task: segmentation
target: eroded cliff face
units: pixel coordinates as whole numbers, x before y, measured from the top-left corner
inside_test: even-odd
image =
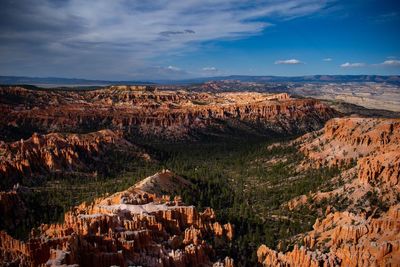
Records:
[[[308,134],[296,140],[300,142],[300,148],[309,160],[301,167],[317,166],[315,167],[328,166],[335,166],[344,167],[350,164],[351,168],[342,172],[341,177],[345,182],[343,186],[336,188],[331,192],[319,193],[312,196],[316,199],[319,199],[331,197],[336,194],[347,197],[354,203],[349,206],[354,207],[358,200],[363,198],[366,193],[373,190],[385,203],[389,205],[397,203],[400,190],[400,119],[378,119],[356,118],[342,118],[329,120],[325,127],[320,131]]]
[[[322,166],[343,165],[368,155],[376,155],[391,151],[397,151],[400,147],[400,119],[383,119],[361,118],[339,118],[328,121],[321,130],[307,134],[297,140],[301,143],[300,148],[303,153],[315,164],[319,164]]]
[[[357,214],[346,212],[339,212],[329,213],[326,218],[321,221],[317,220],[313,227],[314,230],[306,234],[303,240],[303,246],[297,246],[291,251],[284,253],[278,252],[268,248],[264,245],[260,246],[257,252],[258,261],[265,266],[399,266],[400,262],[400,204],[393,206],[386,212],[377,218],[363,214]]]
[[[88,134],[63,134],[55,133],[44,135],[34,133],[30,139],[7,143],[3,142],[0,143],[0,178],[4,187],[7,185],[12,185],[20,181],[21,177],[30,177],[34,175],[44,175],[53,172],[88,171],[98,169],[95,165],[100,163],[103,156],[107,153],[114,149],[119,149],[130,150],[133,155],[145,159],[149,159],[148,155],[142,152],[134,145],[122,138],[122,136],[110,130],[103,130]]]
[[[113,265],[124,266],[132,265],[151,266],[233,266],[233,261],[229,258],[218,259],[211,245],[205,241],[205,237],[231,241],[233,237],[233,227],[229,224],[222,225],[216,220],[213,210],[208,208],[203,212],[199,212],[192,206],[187,206],[180,202],[179,198],[171,200],[169,196],[160,196],[153,193],[151,189],[145,192],[142,183],[126,190],[107,197],[98,199],[92,203],[79,205],[65,215],[64,224],[43,225],[37,229],[33,229],[28,241],[24,242],[13,239],[4,232],[0,232],[0,262],[22,266],[35,266],[42,264],[49,266],[71,265],[76,264],[80,266],[109,266]],[[186,182],[181,178],[168,171],[164,171],[155,175],[162,177],[157,179]],[[146,181],[151,183],[152,178]]]
[[[126,134],[136,134],[146,137],[160,137],[170,139],[179,139],[192,137],[212,131],[225,131],[230,128],[237,128],[249,132],[260,131],[272,133],[299,133],[320,128],[326,120],[338,115],[334,110],[316,100],[308,99],[292,99],[286,94],[238,93],[199,93],[180,91],[161,91],[144,89],[138,90],[123,86],[121,87],[110,87],[98,90],[90,91],[65,92],[61,91],[34,91],[19,87],[0,87],[0,95],[3,99],[0,103],[1,124],[3,129],[32,129],[42,132],[71,132],[92,131],[106,128],[122,130]]]
[[[400,266],[400,222],[399,217],[400,207],[399,203],[400,189],[400,119],[390,119],[343,118],[330,120],[322,130],[305,135],[297,140],[300,144],[300,148],[307,158],[301,168],[328,166],[346,166],[350,163],[355,163],[350,168],[342,171],[340,177],[343,181],[334,188],[324,192],[317,192],[297,197],[286,204],[289,209],[296,209],[304,205],[312,208],[309,199],[316,203],[326,200],[334,206],[328,206],[324,216],[316,221],[311,232],[305,234],[302,241],[303,247],[296,246],[293,251],[279,253],[264,246],[260,247],[258,251],[259,262],[266,266],[322,266],[339,266]],[[336,203],[345,203],[345,206],[339,207]]]

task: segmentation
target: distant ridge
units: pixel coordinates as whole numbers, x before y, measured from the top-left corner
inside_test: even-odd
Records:
[[[236,80],[243,82],[257,82],[261,83],[272,82],[311,82],[324,83],[329,82],[333,83],[356,82],[368,82],[387,83],[400,85],[400,75],[382,76],[384,75],[320,75],[298,76],[289,77],[287,76],[258,76],[236,75],[226,76],[206,77],[176,80],[159,80],[155,79],[148,81],[121,81],[99,80],[95,80],[72,78],[44,77],[7,76],[0,76],[0,85],[7,85],[26,84],[44,86],[91,86],[124,85],[135,85],[164,84],[186,84],[201,83],[209,81]]]
[[[45,77],[36,77],[14,76],[0,76],[0,84],[5,85],[17,85],[26,84],[35,85],[39,85],[46,86],[44,85],[61,86],[96,86],[117,85],[121,84],[126,85],[142,85],[153,84],[152,82],[144,81],[119,81],[99,80],[95,80],[72,78]]]
[[[378,75],[320,75],[298,76],[258,76],[236,75],[229,76],[210,77],[189,79],[183,80],[179,82],[192,83],[197,83],[204,82],[212,80],[214,81],[229,80],[237,80],[243,82],[307,82],[330,82],[334,83],[339,82],[375,82],[379,83],[382,82],[396,84],[400,85],[400,75],[392,75],[388,76]]]

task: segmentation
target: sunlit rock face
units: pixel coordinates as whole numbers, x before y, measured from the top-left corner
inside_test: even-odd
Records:
[[[248,133],[303,133],[307,131],[319,129],[326,120],[338,115],[334,110],[316,100],[308,99],[295,99],[286,94],[273,94],[248,92],[242,93],[200,93],[181,91],[159,91],[154,88],[122,86],[111,87],[90,91],[48,91],[30,90],[20,87],[0,87],[0,115],[2,128],[14,131],[31,129],[40,132],[88,132],[103,129],[121,130],[127,135],[138,135],[144,137],[161,137],[167,139],[181,139],[196,138],[200,135],[212,132],[225,132],[232,128],[236,128]]]
[[[91,266],[109,266],[113,265],[124,266],[134,265],[153,266],[233,266],[233,260],[229,258],[219,258],[205,238],[215,238],[227,241],[233,239],[233,227],[229,224],[221,225],[215,218],[213,209],[207,209],[203,212],[198,212],[195,207],[184,205],[177,196],[173,201],[166,195],[161,196],[154,193],[159,189],[154,187],[156,182],[165,185],[165,191],[173,190],[175,186],[190,186],[190,183],[167,170],[152,176],[125,191],[98,199],[88,204],[84,203],[66,214],[63,224],[44,225],[32,230],[29,240],[24,242],[13,239],[4,232],[0,233],[0,262],[24,266],[35,266],[39,265],[54,266],[68,265]]]
[[[385,202],[394,204],[397,203],[400,190],[400,119],[381,119],[359,118],[341,118],[339,119],[333,119],[327,122],[324,128],[319,131],[307,134],[297,140],[300,144],[300,148],[309,160],[305,163],[303,167],[313,166],[315,167],[332,166],[345,166],[353,163],[354,167],[347,171],[342,173],[343,179],[356,177],[358,179],[348,179],[345,187],[337,189],[334,193],[340,193],[353,192],[348,197],[353,199],[361,197],[363,193],[373,190],[377,190]]]
[[[318,221],[314,224],[314,230],[308,233],[304,238],[304,246],[299,247],[297,246],[291,251],[284,253],[278,252],[268,248],[264,245],[260,246],[257,252],[259,263],[265,266],[398,266],[400,259],[400,204],[390,207],[389,211],[376,218],[372,218],[363,214],[356,214],[347,212],[337,212],[328,214],[324,220]]]
[[[334,119],[327,122],[323,129],[319,131],[310,133],[305,135],[298,140],[301,144],[301,149],[304,153],[309,158],[314,162],[323,165],[340,165],[347,164],[352,161],[368,155],[374,155],[400,149],[400,119],[384,119],[362,118],[340,118]]]
[[[329,166],[345,166],[353,161],[356,165],[341,173],[341,177],[345,183],[330,191],[313,193],[309,196],[300,196],[286,203],[289,209],[295,209],[307,204],[307,199],[311,198],[316,202],[332,198],[339,200],[345,199],[348,204],[344,211],[336,211],[328,207],[322,219],[317,219],[312,230],[304,235],[301,246],[297,246],[291,251],[284,253],[278,252],[264,246],[260,246],[257,253],[259,263],[265,266],[363,266],[398,266],[400,262],[400,207],[399,203],[400,187],[400,119],[391,119],[342,118],[330,120],[322,130],[305,135],[296,141],[308,159],[301,168]]]

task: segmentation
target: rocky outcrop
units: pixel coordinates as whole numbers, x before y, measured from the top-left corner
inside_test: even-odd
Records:
[[[340,176],[344,184],[337,187],[330,191],[314,193],[297,197],[286,204],[289,209],[295,209],[308,203],[308,199],[312,199],[314,203],[323,200],[334,199],[328,207],[324,217],[316,220],[312,231],[304,234],[301,247],[296,246],[293,250],[285,253],[275,251],[262,245],[258,250],[258,261],[266,266],[399,266],[400,260],[400,206],[399,202],[400,188],[400,119],[390,119],[342,118],[330,120],[322,130],[308,134],[298,139],[301,149],[308,159],[302,167],[338,166],[343,167],[354,161],[356,165],[342,172]],[[333,207],[344,200],[348,203],[346,207]],[[339,209],[343,211],[334,211]]]
[[[0,178],[4,187],[20,182],[21,177],[29,177],[35,175],[40,175],[47,174],[51,172],[61,172],[98,170],[100,168],[94,168],[95,164],[101,162],[101,158],[114,149],[129,149],[135,156],[146,159],[150,158],[147,154],[143,153],[134,145],[122,138],[120,134],[115,133],[110,130],[102,130],[88,134],[62,134],[56,133],[44,135],[34,133],[30,139],[7,143],[2,142],[0,145]]]
[[[324,128],[318,131],[307,134],[297,140],[300,144],[301,151],[311,160],[314,165],[321,166],[343,165],[368,155],[375,155],[390,151],[395,151],[400,149],[400,119],[345,118],[337,118],[327,122]]]
[[[381,153],[383,154],[371,156],[361,158],[358,163],[358,177],[362,183],[370,184],[371,185],[376,186],[384,190],[388,190],[393,187],[399,189],[400,183],[400,158],[399,147],[394,150]]]
[[[0,113],[2,128],[29,129],[34,129],[40,132],[63,132],[92,131],[107,128],[115,130],[121,130],[126,134],[137,134],[147,137],[159,137],[171,139],[179,139],[193,137],[199,134],[211,131],[225,131],[229,129],[226,123],[232,121],[231,126],[250,132],[259,131],[271,133],[299,133],[320,128],[325,121],[337,115],[334,110],[316,100],[308,99],[294,99],[285,94],[247,93],[199,93],[180,91],[137,90],[126,86],[119,86],[90,91],[35,91],[17,87],[0,87],[0,96],[4,97],[0,104]]]
[[[303,151],[307,158],[302,167],[311,167],[334,166],[345,167],[352,163],[351,169],[342,171],[340,177],[346,183],[330,192],[314,194],[312,197],[316,200],[327,198],[337,195],[348,198],[354,204],[367,193],[373,191],[388,205],[397,203],[400,190],[400,119],[379,119],[357,118],[343,118],[329,120],[325,127],[320,131],[308,134],[296,140],[300,143],[300,150]],[[296,200],[288,205],[295,207]],[[304,201],[304,195],[296,199],[302,198]],[[349,205],[352,209],[354,205]]]
[[[168,194],[172,194],[177,193],[180,189],[185,188],[189,188],[192,184],[185,179],[172,173],[172,172],[168,170],[163,171],[155,174],[144,179],[135,185],[136,188],[146,192],[159,195]]]
[[[187,206],[180,202],[179,198],[169,202],[169,197],[156,195],[142,190],[143,186],[140,183],[124,191],[107,197],[98,199],[88,205],[84,203],[65,214],[64,224],[41,225],[38,229],[33,229],[29,240],[24,242],[13,239],[4,232],[0,233],[0,262],[7,264],[18,264],[22,266],[36,266],[40,264],[48,266],[56,266],[76,264],[80,266],[109,266],[113,265],[124,266],[132,265],[153,266],[211,266],[215,260],[214,266],[233,266],[233,261],[229,258],[219,259],[211,245],[204,240],[206,236],[228,241],[233,238],[233,229],[231,224],[222,225],[215,220],[215,215],[212,209],[207,209],[203,212],[199,212],[192,206]],[[169,170],[155,175],[161,175],[165,181],[175,176]]]
[[[262,244],[257,250],[257,254],[258,262],[264,266],[307,266],[312,267],[327,266],[340,266],[340,259],[336,258],[336,256],[328,253],[323,253],[317,250],[315,251],[307,251],[303,246],[299,248],[296,244],[293,250],[287,253],[281,253],[273,250]]]
[[[321,221],[317,221],[313,226],[314,230],[308,233],[304,238],[304,245],[300,249],[297,245],[292,251],[285,253],[280,253],[270,249],[263,245],[257,250],[258,261],[265,266],[397,266],[400,262],[400,205],[396,205],[391,207],[388,211],[378,218],[369,217],[364,214],[357,214],[346,212],[337,212],[328,214],[326,218]]]

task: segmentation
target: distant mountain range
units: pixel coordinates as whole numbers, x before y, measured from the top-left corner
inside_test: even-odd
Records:
[[[148,84],[152,84],[154,83],[143,81],[120,81],[98,80],[81,79],[73,78],[69,78],[47,77],[36,77],[14,76],[0,76],[0,84],[7,85],[13,85],[20,84],[44,86],[44,87],[53,86],[64,86],[68,87],[73,86],[102,86],[124,84],[135,85]]]
[[[334,83],[353,82],[382,82],[400,85],[400,75],[385,76],[377,75],[316,75],[291,77],[281,76],[257,76],[235,75],[229,76],[207,77],[180,80],[163,80],[141,81],[121,81],[99,80],[80,79],[72,78],[42,77],[7,76],[0,76],[0,84],[6,84],[10,85],[21,84],[37,85],[46,87],[53,86],[102,86],[120,84],[138,85],[139,84],[186,84],[201,83],[209,81],[236,80],[243,82],[257,82],[261,83],[268,82],[297,82],[301,83],[308,82],[330,82]]]
[[[335,83],[352,82],[383,82],[396,84],[400,84],[400,75],[385,76],[377,75],[321,75],[299,76],[287,77],[289,76],[257,76],[235,75],[230,76],[212,77],[189,79],[178,82],[197,83],[204,82],[212,80],[216,81],[227,80],[237,80],[243,82],[261,82],[259,83],[268,82],[331,82]]]

